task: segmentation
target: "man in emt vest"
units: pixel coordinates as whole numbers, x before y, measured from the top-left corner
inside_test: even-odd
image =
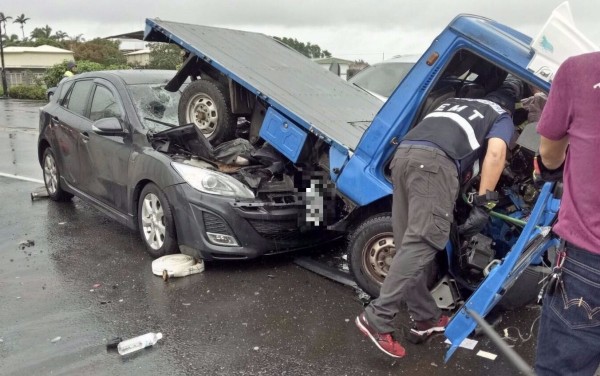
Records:
[[[425,116],[422,121],[409,131],[400,144],[391,163],[393,189],[392,221],[396,252],[377,299],[373,300],[355,320],[357,326],[382,352],[399,359],[405,355],[405,348],[391,335],[395,330],[391,322],[399,311],[402,298],[406,304],[414,325],[406,339],[418,344],[435,332],[443,332],[449,321],[449,316],[442,315],[427,287],[426,267],[432,262],[438,251],[443,249],[448,241],[453,217],[453,208],[459,192],[459,178],[463,173],[477,168],[482,157],[479,195],[474,198],[472,210],[466,222],[458,228],[463,237],[468,238],[480,232],[488,221],[492,195],[505,165],[506,151],[515,130],[511,117],[516,101],[520,99],[523,89],[522,82],[509,75],[499,90],[491,92],[483,99],[451,98]]]

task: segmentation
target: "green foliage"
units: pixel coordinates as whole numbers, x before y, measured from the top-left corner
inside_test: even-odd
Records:
[[[285,44],[291,48],[297,51],[310,58],[324,58],[331,57],[331,53],[326,50],[321,50],[320,46],[316,44],[306,43],[301,42],[294,38],[290,38],[284,37],[283,38],[277,37],[273,38]]]
[[[120,42],[97,38],[90,41],[74,45],[73,48],[74,56],[76,60],[86,60],[98,63],[106,66],[113,65],[126,64],[126,59],[119,49],[119,43]]]
[[[94,71],[111,70],[115,70],[130,69],[130,67],[125,64],[102,65],[96,62],[88,61],[82,60],[84,61],[77,61],[77,73],[81,73]],[[67,69],[67,62],[66,60],[61,63],[57,64],[46,70],[43,80],[48,88],[57,86]]]
[[[155,69],[176,69],[181,63],[181,48],[173,44],[158,43],[154,43],[150,45],[150,60],[148,68]]]
[[[44,25],[46,26],[42,28],[38,27],[34,28],[30,35],[32,39],[52,39],[52,28],[48,25]]]
[[[35,86],[17,85],[11,87],[8,92],[11,98],[21,99],[25,99],[42,100],[46,99],[46,89],[42,86]]]

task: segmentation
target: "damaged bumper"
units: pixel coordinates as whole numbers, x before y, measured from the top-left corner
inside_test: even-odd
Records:
[[[188,183],[166,187],[165,192],[173,210],[178,242],[182,253],[207,260],[220,259],[245,259],[254,258],[262,255],[278,253],[312,247],[333,239],[332,233],[318,228],[307,229],[300,224],[305,213],[304,207],[296,203],[267,203],[260,200],[240,201],[233,198],[205,194],[194,189]]]

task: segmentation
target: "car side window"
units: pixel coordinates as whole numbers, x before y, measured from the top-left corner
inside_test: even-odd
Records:
[[[97,84],[92,100],[89,119],[95,121],[105,118],[113,117],[122,118],[122,113],[119,104],[111,91],[107,88]]]
[[[66,102],[66,108],[75,113],[82,116],[85,116],[85,112],[89,97],[90,90],[93,84],[92,80],[83,80],[75,82]]]
[[[66,102],[63,101],[66,96],[66,95],[73,84],[73,81],[69,81],[71,82],[67,82],[62,85],[61,86],[60,92],[58,98],[58,103],[64,105]]]

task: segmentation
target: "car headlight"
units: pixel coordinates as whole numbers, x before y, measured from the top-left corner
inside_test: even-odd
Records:
[[[194,188],[202,192],[210,194],[240,198],[254,199],[255,197],[252,191],[246,186],[231,176],[217,172],[176,162],[171,162],[172,166],[180,175],[184,180]]]

